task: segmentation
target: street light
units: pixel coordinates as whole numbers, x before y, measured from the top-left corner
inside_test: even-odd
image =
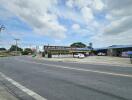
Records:
[[[4,25],[0,25],[0,32],[3,30],[5,30],[5,26]]]
[[[5,26],[4,25],[0,25],[0,34],[2,30],[5,30]],[[0,39],[0,41],[1,41],[1,40]]]

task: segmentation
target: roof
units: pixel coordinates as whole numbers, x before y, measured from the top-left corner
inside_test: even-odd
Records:
[[[109,48],[130,48],[131,47],[132,49],[132,45],[113,45],[108,47]]]
[[[113,46],[99,48],[94,48],[94,50],[103,50],[108,49],[121,48],[132,48],[132,45],[111,45]]]
[[[88,50],[92,50],[89,48],[76,48],[76,50],[81,50],[83,51]]]
[[[100,48],[94,48],[94,50],[105,50],[109,48],[107,47],[104,47]]]
[[[44,49],[47,50],[72,50],[85,51],[91,50],[91,49],[87,47],[85,48],[79,48],[67,46],[44,46]]]

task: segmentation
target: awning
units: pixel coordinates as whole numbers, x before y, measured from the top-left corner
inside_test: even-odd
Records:
[[[127,53],[128,55],[132,55],[132,51],[128,51]]]

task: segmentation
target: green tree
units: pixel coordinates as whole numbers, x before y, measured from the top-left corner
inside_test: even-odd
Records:
[[[23,52],[21,53],[24,55],[32,54],[33,53],[32,49],[28,48],[25,48]]]
[[[16,51],[16,47],[17,49],[17,51],[21,51],[22,53],[23,49],[15,45],[12,45],[9,50],[10,51]]]
[[[85,48],[86,46],[84,43],[80,42],[76,42],[72,44],[69,46],[74,47],[81,48]]]
[[[6,48],[0,48],[0,51],[6,51]]]

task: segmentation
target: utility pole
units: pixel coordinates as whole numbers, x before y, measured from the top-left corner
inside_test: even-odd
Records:
[[[17,53],[18,41],[21,39],[16,39],[18,38],[14,39],[16,43],[16,55]]]
[[[0,25],[0,34],[2,30],[5,30],[5,26],[4,25]],[[1,43],[1,38],[0,41]]]
[[[37,55],[39,47],[40,46],[36,45],[36,55]]]

